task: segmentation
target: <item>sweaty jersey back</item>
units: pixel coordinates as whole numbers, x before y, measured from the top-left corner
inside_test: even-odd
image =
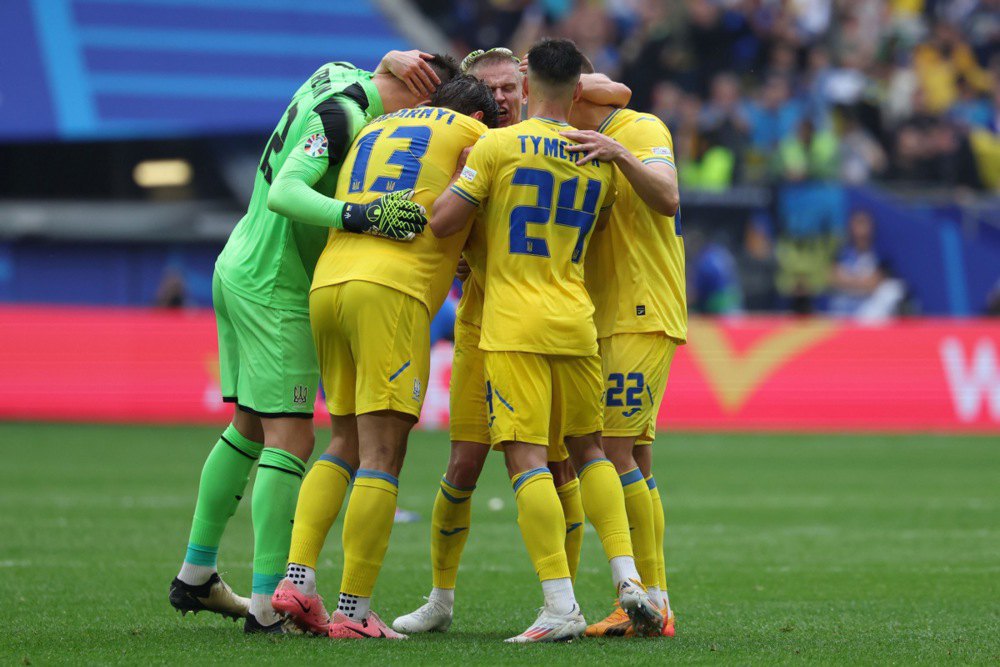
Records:
[[[327,63],[298,89],[266,145],[257,170],[252,195],[247,212],[233,231],[216,264],[216,270],[226,286],[247,299],[274,308],[308,312],[308,293],[315,264],[326,241],[328,229],[322,227],[296,222],[269,210],[267,204],[269,190],[275,176],[289,160],[328,160],[328,170],[313,187],[322,194],[333,197],[340,164],[353,138],[369,118],[382,114],[382,103],[369,73],[345,63]]]
[[[485,303],[480,348],[493,351],[518,351],[560,355],[588,356],[597,353],[593,306],[584,284],[584,259],[599,211],[614,201],[615,170],[612,165],[593,162],[577,167],[577,156],[564,150],[572,143],[558,133],[574,128],[557,121],[536,117],[510,127],[488,131],[471,152],[466,166],[452,191],[482,208],[486,247]]]
[[[367,203],[386,193],[415,189],[414,200],[423,205],[430,215],[433,202],[448,187],[462,150],[474,143],[486,129],[485,125],[470,117],[446,108],[421,107],[403,110],[377,118],[359,134],[344,163],[336,191],[337,199],[355,203]],[[312,289],[353,280],[361,280],[386,285],[423,301],[432,316],[441,305],[450,287],[466,235],[460,234],[439,240],[427,229],[410,243],[332,230],[315,272]]]

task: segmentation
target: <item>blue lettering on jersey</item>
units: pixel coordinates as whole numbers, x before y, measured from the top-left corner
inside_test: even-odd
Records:
[[[542,155],[544,157],[549,157],[574,162],[579,159],[579,154],[570,153],[565,150],[569,142],[555,138],[530,135],[518,135],[522,154]],[[600,165],[599,161],[593,159],[592,164],[599,167]]]

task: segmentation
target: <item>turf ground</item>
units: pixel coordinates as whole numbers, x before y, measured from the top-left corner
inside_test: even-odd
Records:
[[[581,640],[568,645],[507,646],[499,640],[525,628],[533,619],[542,598],[515,524],[512,497],[498,457],[492,458],[475,497],[473,525],[460,576],[455,625],[447,635],[421,636],[406,642],[332,642],[326,639],[245,637],[234,623],[206,615],[181,617],[167,605],[166,592],[183,553],[201,462],[219,432],[213,429],[0,423],[0,664],[102,663],[170,664],[346,661],[350,664],[508,664],[544,661],[550,664],[775,663],[998,663],[1000,651],[1000,443],[989,438],[673,434],[657,442],[658,479],[667,494],[670,594],[678,615],[678,636],[671,640]],[[374,605],[386,620],[413,609],[429,589],[429,515],[437,480],[448,458],[445,434],[417,433],[412,440],[399,494],[401,506],[422,513],[420,523],[396,525]],[[603,616],[611,600],[610,580],[593,530],[588,531],[576,593],[588,620]],[[238,591],[249,590],[251,548],[249,506],[245,502],[232,522],[221,549],[220,569]],[[323,555],[320,589],[334,599],[340,567],[338,523]],[[486,506],[488,498],[501,498],[505,507],[495,512]]]

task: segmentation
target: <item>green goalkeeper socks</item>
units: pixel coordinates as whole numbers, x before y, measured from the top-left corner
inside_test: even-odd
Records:
[[[290,546],[293,520],[299,491],[305,471],[305,463],[297,457],[281,449],[267,447],[262,452],[258,468],[252,501],[252,515],[254,532],[253,593],[270,596],[285,574]]]
[[[246,487],[251,469],[263,450],[263,444],[254,442],[239,433],[234,425],[230,424],[212,450],[203,467],[195,511],[185,560],[186,564],[214,571],[221,538],[229,519],[234,514]]]

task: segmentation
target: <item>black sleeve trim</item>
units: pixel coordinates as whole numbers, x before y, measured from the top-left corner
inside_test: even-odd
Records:
[[[333,97],[319,104],[314,110],[319,116],[323,125],[325,134],[329,143],[329,149],[328,158],[331,165],[340,163],[345,158],[353,138],[348,115],[343,107],[344,101]]]

